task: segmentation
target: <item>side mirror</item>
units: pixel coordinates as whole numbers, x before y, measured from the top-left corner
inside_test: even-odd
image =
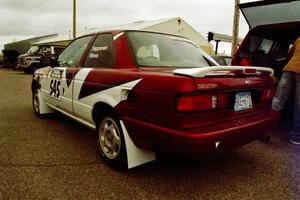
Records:
[[[51,55],[52,56],[48,55],[44,55],[46,56],[42,56],[40,62],[42,68],[45,67],[53,67],[57,66],[57,60],[55,56]]]

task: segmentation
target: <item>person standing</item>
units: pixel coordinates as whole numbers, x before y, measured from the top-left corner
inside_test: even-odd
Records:
[[[300,35],[290,49],[289,54],[291,57],[289,61],[285,66],[280,80],[274,97],[272,103],[272,109],[276,111],[280,111],[285,105],[289,98],[294,98],[294,113],[293,120],[292,129],[289,134],[289,138],[291,143],[298,145],[300,145]]]

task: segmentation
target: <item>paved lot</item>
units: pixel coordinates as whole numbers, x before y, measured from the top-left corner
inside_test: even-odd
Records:
[[[35,117],[31,107],[31,97],[30,88],[31,76],[23,73],[0,68],[0,199],[135,199],[139,200],[144,199],[234,199],[277,199],[288,200],[300,198],[300,147],[287,143],[283,130],[275,132],[275,136],[270,143],[254,142],[224,156],[208,158],[197,161],[187,161],[167,159],[160,160],[131,170],[119,172],[109,168],[99,159],[94,135],[92,131],[58,114],[41,119]]]

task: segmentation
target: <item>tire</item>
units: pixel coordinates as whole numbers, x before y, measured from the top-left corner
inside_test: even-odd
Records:
[[[28,67],[24,69],[24,71],[26,74],[30,74],[30,68]]]
[[[40,113],[40,106],[38,94],[39,94],[39,90],[37,89],[35,89],[32,94],[32,102],[33,110],[36,116],[41,117],[42,115]]]
[[[265,135],[258,138],[258,139],[263,142],[270,142],[272,137],[271,135]]]
[[[266,142],[267,143],[271,141],[272,137],[272,132],[268,131],[268,132],[258,138],[258,140],[263,141],[261,142]]]
[[[114,115],[110,114],[102,118],[99,122],[96,129],[97,137],[98,148],[100,152],[102,158],[106,164],[115,169],[119,170],[126,169],[128,168],[127,161],[127,156],[125,142],[122,129],[118,119]]]

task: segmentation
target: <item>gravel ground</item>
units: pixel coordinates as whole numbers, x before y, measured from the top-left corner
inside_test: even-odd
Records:
[[[0,199],[138,199],[157,199],[161,200],[168,199],[176,200],[181,199],[228,199],[232,200],[239,199],[276,199],[285,200],[300,199],[300,147],[288,143],[286,137],[286,129],[279,129],[274,132],[274,136],[269,144],[258,141],[247,145],[233,152],[223,156],[207,158],[195,161],[179,160],[166,158],[126,171],[116,171],[106,166],[99,158],[94,133],[90,130],[71,120],[61,115],[57,114],[40,119],[33,114],[31,103],[31,93],[30,88],[31,76],[19,71],[14,71],[0,68]]]

